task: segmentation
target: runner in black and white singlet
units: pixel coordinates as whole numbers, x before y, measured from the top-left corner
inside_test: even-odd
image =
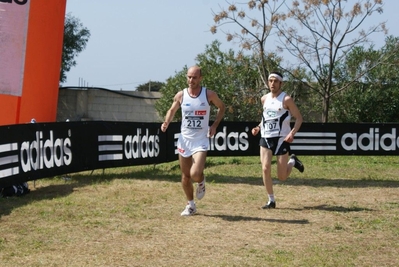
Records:
[[[276,204],[274,196],[273,185],[271,174],[271,165],[273,155],[277,156],[277,175],[279,180],[285,181],[291,173],[293,167],[297,168],[300,172],[304,172],[304,167],[301,161],[292,153],[289,160],[290,144],[294,139],[294,135],[299,129],[303,120],[300,111],[291,97],[282,91],[283,77],[281,73],[277,72],[271,72],[268,78],[268,86],[270,90],[269,94],[263,95],[261,99],[263,110],[261,123],[252,129],[252,134],[257,135],[260,131],[261,135],[259,144],[260,146],[260,156],[262,167],[262,177],[269,199],[267,203],[262,208],[264,209],[275,208]],[[296,120],[292,130],[290,125],[292,116]]]
[[[181,131],[177,143],[177,148],[179,155],[179,162],[182,175],[181,179],[183,189],[187,199],[187,203],[181,215],[184,216],[190,216],[195,214],[197,210],[194,200],[194,193],[193,182],[197,182],[196,192],[196,196],[198,200],[203,198],[205,194],[205,180],[204,171],[207,153],[209,145],[209,138],[215,135],[217,127],[223,118],[225,111],[225,105],[215,92],[206,88],[201,86],[202,76],[201,68],[194,66],[188,69],[187,76],[188,87],[178,92],[174,97],[173,102],[165,117],[165,121],[161,124],[161,130],[165,133],[177,110],[181,108],[182,114]],[[214,105],[217,109],[216,117],[209,127],[210,113],[210,104]]]
[[[265,98],[263,106],[263,112],[261,126],[260,130],[261,136],[260,145],[267,148],[272,150],[272,155],[281,155],[289,152],[289,143],[284,141],[284,138],[289,134],[291,130],[290,123],[291,119],[291,115],[288,109],[285,109],[283,104],[286,93],[282,91],[277,97],[273,97],[272,93],[268,93]]]

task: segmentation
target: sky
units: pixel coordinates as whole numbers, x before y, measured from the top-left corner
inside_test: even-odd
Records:
[[[223,52],[231,48],[238,51],[238,45],[227,41],[225,35],[220,31],[216,34],[211,34],[210,29],[214,24],[212,11],[216,13],[228,6],[226,0],[121,0],[117,1],[105,0],[67,0],[66,12],[79,19],[83,26],[89,29],[91,35],[85,49],[75,59],[78,64],[67,73],[67,80],[62,86],[78,86],[101,87],[116,90],[122,90],[126,91],[135,90],[137,86],[151,81],[164,82],[186,66],[190,67],[196,63],[195,59],[197,55],[205,51],[206,45],[210,45],[214,40],[218,40],[222,43],[221,48]],[[399,1],[393,0],[385,0],[383,15],[373,15],[373,19],[367,20],[373,25],[378,22],[386,22],[390,35],[399,36],[399,17],[396,12],[399,8]],[[383,43],[384,37],[380,35],[375,35],[376,42]]]

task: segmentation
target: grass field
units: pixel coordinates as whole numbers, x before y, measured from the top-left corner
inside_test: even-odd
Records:
[[[22,197],[0,198],[0,266],[248,266],[399,266],[399,156],[364,157],[350,156],[304,156],[300,158],[306,166],[303,174],[294,169],[288,181],[274,185],[277,208],[272,210],[264,210],[260,208],[268,199],[262,183],[260,166],[258,157],[208,158],[205,172],[207,177],[207,194],[201,201],[197,201],[198,215],[183,218],[179,215],[186,203],[180,183],[179,163],[175,162],[153,166],[139,166],[101,170],[71,174],[69,178],[57,177],[29,182],[31,193]],[[273,163],[274,177],[276,167]]]

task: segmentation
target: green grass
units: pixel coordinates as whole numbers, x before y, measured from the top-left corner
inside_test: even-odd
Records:
[[[28,182],[33,192],[25,196],[0,199],[0,261],[2,266],[121,266],[389,266],[398,266],[397,252],[399,248],[399,157],[391,156],[368,157],[348,156],[301,156],[305,169],[304,174],[294,170],[287,182],[274,184],[277,206],[276,210],[260,210],[267,198],[261,177],[261,169],[258,157],[209,157],[206,162],[207,192],[203,200],[197,201],[198,215],[187,218],[179,216],[186,201],[181,188],[178,162],[147,166],[137,166],[91,171],[72,174],[66,180],[62,176]],[[276,167],[273,161],[273,177]]]

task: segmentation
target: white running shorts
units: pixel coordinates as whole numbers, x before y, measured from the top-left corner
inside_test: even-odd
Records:
[[[189,157],[191,156],[195,153],[201,151],[208,151],[209,145],[209,138],[197,139],[192,140],[190,139],[188,140],[183,138],[180,134],[179,137],[177,141],[177,149],[179,154],[184,157]]]

